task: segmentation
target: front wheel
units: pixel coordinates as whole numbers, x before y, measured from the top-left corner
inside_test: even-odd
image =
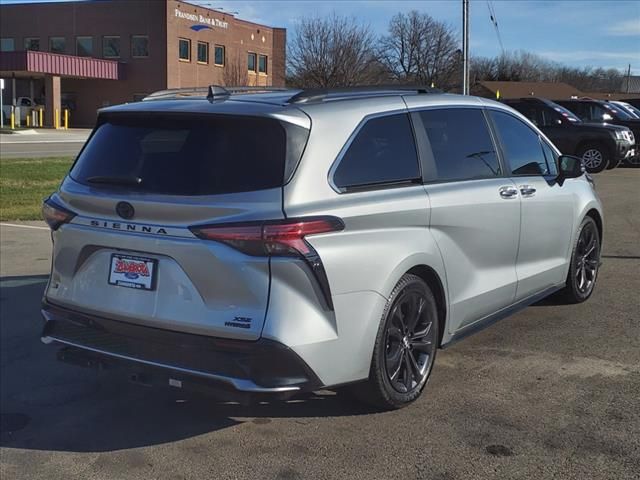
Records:
[[[592,173],[601,173],[609,164],[609,160],[607,151],[602,145],[596,144],[588,144],[581,147],[577,153],[582,159],[587,172]]]
[[[591,217],[587,216],[580,225],[575,243],[572,252],[571,263],[567,277],[565,288],[560,292],[560,296],[568,303],[580,303],[586,301],[592,294],[596,281],[600,263],[600,248],[601,244],[597,227],[595,222]]]
[[[362,400],[385,409],[397,409],[405,406],[417,399],[421,394],[431,373],[439,339],[439,332],[436,301],[428,285],[419,277],[406,273],[400,280],[389,297],[382,316],[375,343],[369,378],[366,383],[354,386],[353,392]]]

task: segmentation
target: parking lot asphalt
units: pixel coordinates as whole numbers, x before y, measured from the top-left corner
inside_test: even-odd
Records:
[[[0,157],[7,158],[27,157],[31,158],[61,156],[75,156],[83,146],[91,131],[90,129],[72,129],[68,130],[42,130],[34,131],[37,133],[0,134]]]
[[[47,230],[0,225],[0,307],[1,319],[0,410],[3,416],[0,443],[0,479],[299,479],[607,479],[640,479],[640,169],[618,169],[595,176],[606,214],[603,264],[593,297],[582,305],[562,306],[545,300],[438,354],[427,392],[414,404],[400,411],[378,413],[331,392],[321,392],[292,401],[245,407],[217,401],[207,396],[142,387],[128,383],[114,372],[97,372],[55,362],[55,348],[40,344],[39,304],[49,267],[49,235]]]

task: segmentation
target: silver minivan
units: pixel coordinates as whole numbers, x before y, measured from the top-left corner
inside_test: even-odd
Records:
[[[206,91],[162,91],[141,102],[101,109],[96,126],[59,189],[45,203],[42,211],[52,231],[54,255],[51,276],[43,299],[44,342],[62,345],[58,358],[83,365],[123,367],[136,378],[180,388],[204,384],[245,395],[270,394],[280,397],[327,387],[342,387],[383,408],[399,408],[418,398],[428,380],[438,348],[446,346],[553,293],[568,302],[582,302],[591,296],[598,272],[603,231],[602,205],[578,158],[562,155],[534,125],[507,105],[480,98],[436,93],[424,88],[378,88],[231,92],[212,86]]]

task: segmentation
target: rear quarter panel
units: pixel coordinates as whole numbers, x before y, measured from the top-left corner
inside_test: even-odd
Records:
[[[334,312],[323,311],[318,302],[299,292],[297,287],[305,283],[305,275],[298,274],[298,281],[292,281],[291,266],[272,264],[272,288],[269,308],[263,336],[283,341],[304,358],[327,386],[362,380],[368,376],[374,342],[386,301],[397,282],[406,271],[417,265],[427,265],[436,271],[445,286],[446,282],[441,256],[429,230],[429,199],[422,185],[340,194],[331,188],[328,177],[332,164],[361,120],[373,110],[367,102],[356,101],[342,113],[329,103],[308,108],[313,126],[304,156],[293,179],[284,189],[284,211],[287,216],[332,215],[341,218],[345,224],[344,231],[307,237],[322,259],[331,288]],[[402,98],[376,98],[375,112],[406,110]],[[293,294],[306,300],[287,302]]]

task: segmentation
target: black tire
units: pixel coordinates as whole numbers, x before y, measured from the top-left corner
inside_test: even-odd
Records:
[[[438,346],[439,330],[436,301],[430,288],[420,277],[406,273],[394,288],[387,302],[381,320],[375,343],[369,377],[366,382],[352,386],[351,391],[358,399],[386,410],[402,408],[416,400],[421,394],[430,376]]]
[[[608,149],[601,144],[597,143],[588,143],[583,145],[578,149],[577,154],[582,159],[586,169],[590,173],[599,173],[608,167],[610,156]],[[600,160],[598,162],[598,156]]]
[[[582,222],[578,230],[572,251],[571,262],[564,289],[560,291],[558,296],[566,303],[580,303],[586,301],[591,295],[595,286],[599,269],[600,261],[600,250],[601,244],[596,223],[589,215]]]

